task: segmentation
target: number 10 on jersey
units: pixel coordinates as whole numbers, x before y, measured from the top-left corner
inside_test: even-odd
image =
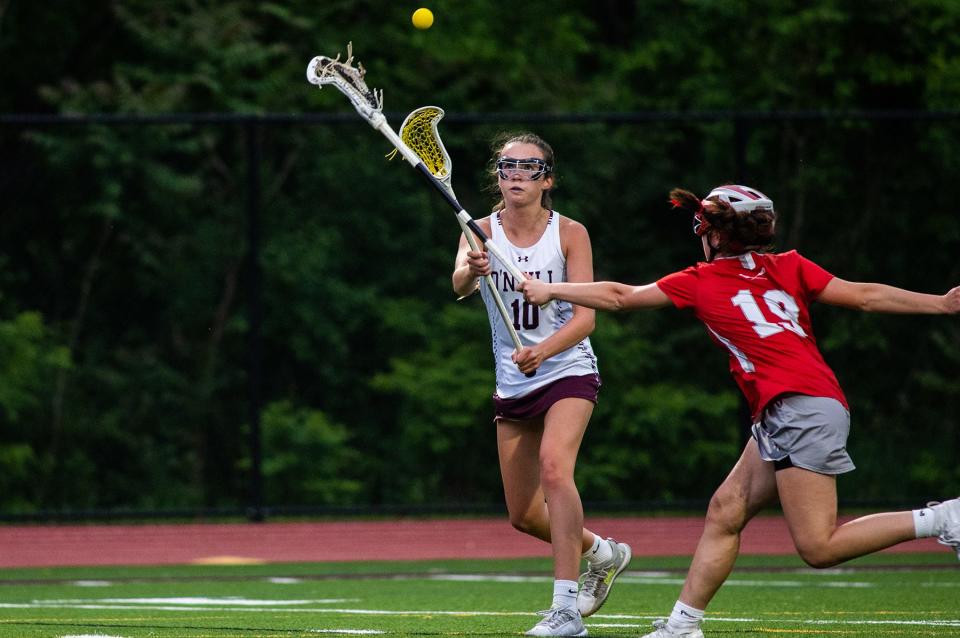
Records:
[[[532,304],[524,300],[514,299],[511,305],[514,329],[534,330],[538,328],[540,308],[536,304]]]

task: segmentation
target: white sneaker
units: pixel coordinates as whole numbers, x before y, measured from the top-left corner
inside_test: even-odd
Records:
[[[705,638],[702,630],[698,627],[687,632],[675,633],[667,628],[667,622],[664,618],[660,620],[654,621],[653,625],[656,629],[640,638]]]
[[[524,634],[528,636],[540,636],[585,637],[588,633],[583,623],[581,615],[573,608],[556,607],[538,613],[545,618]]]
[[[613,551],[613,555],[610,560],[595,566],[589,566],[588,571],[580,576],[581,583],[577,599],[577,607],[582,617],[587,617],[593,614],[603,605],[616,578],[628,565],[632,557],[631,547],[625,543],[619,543],[611,538],[607,538]]]
[[[956,552],[959,560],[960,558],[960,498],[955,498],[942,503],[934,502],[928,503],[927,506],[933,508],[938,518],[936,528],[938,534],[938,542],[942,544],[953,548]]]

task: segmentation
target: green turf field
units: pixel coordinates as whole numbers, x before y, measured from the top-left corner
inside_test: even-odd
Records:
[[[20,637],[281,637],[331,635],[438,636],[483,635],[520,635],[538,620],[535,612],[550,605],[551,579],[547,560],[300,564],[113,568],[18,569],[0,571],[0,637]],[[934,554],[881,555],[855,561],[842,569],[821,571],[805,569],[796,557],[742,557],[733,575],[707,612],[706,637],[830,636],[835,637],[960,636],[960,565],[949,552]],[[637,636],[647,631],[653,619],[669,612],[678,593],[687,558],[636,558],[621,578],[605,608],[586,621],[591,636]]]

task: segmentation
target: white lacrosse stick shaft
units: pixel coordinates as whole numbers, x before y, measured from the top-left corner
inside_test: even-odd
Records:
[[[458,202],[450,189],[445,186],[442,181],[433,176],[415,153],[410,149],[405,144],[390,127],[382,113],[377,113],[378,117],[371,121],[371,125],[382,133],[395,146],[406,161],[426,174],[429,178],[435,182],[435,186],[444,194],[448,202],[455,210],[462,227],[469,228],[483,243],[484,247],[498,259],[518,282],[525,280],[525,275],[479,227],[470,215]]]
[[[506,257],[502,250],[493,243],[451,193],[437,178],[433,176],[420,159],[400,138],[391,128],[382,112],[382,92],[369,91],[362,79],[365,72],[361,66],[355,68],[349,65],[353,60],[352,45],[348,45],[348,59],[342,62],[319,56],[315,57],[308,63],[306,74],[308,82],[321,87],[326,84],[333,84],[349,99],[359,114],[386,137],[406,161],[419,170],[447,200],[456,213],[458,219],[474,233],[491,253],[499,259],[518,283],[525,279],[524,273]],[[338,69],[344,72],[338,73]]]
[[[443,161],[443,168],[439,170],[442,175],[434,174],[450,196],[456,198],[452,185],[452,163],[440,139],[436,124],[444,113],[443,108],[432,106],[427,106],[414,110],[407,118],[401,126],[400,133],[402,141],[406,127],[411,117],[425,111],[433,113],[430,122],[433,140],[439,148]],[[508,310],[491,275],[483,275],[483,279],[500,315],[517,352],[521,350],[523,346]],[[472,251],[480,251],[476,237],[459,215],[457,215],[457,220],[466,240]],[[418,161],[422,161],[426,165],[429,161],[418,156]]]
[[[311,60],[306,69],[307,81],[320,87],[331,83],[347,96],[359,114],[374,128],[381,132],[408,163],[415,167],[435,188],[455,211],[459,223],[472,249],[478,250],[473,234],[480,239],[486,249],[500,261],[518,284],[526,278],[524,274],[485,233],[459,203],[450,186],[434,176],[419,157],[409,148],[389,125],[382,111],[382,92],[370,91],[363,80],[364,71],[362,66],[352,67],[352,45],[348,45],[348,56],[345,62],[317,56]],[[489,275],[487,282],[517,350],[521,349],[522,345],[508,312]],[[536,371],[527,374],[532,376]]]

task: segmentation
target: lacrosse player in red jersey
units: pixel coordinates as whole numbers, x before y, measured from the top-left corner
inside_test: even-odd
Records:
[[[491,275],[506,307],[512,311],[514,327],[523,345],[517,352],[487,286],[479,287],[488,312],[492,334],[496,382],[494,405],[500,468],[510,522],[517,530],[552,544],[555,580],[552,606],[526,635],[539,636],[586,636],[582,618],[595,612],[604,603],[614,581],[632,559],[629,545],[600,537],[583,527],[583,508],[573,476],[578,450],[598,396],[600,379],[589,336],[595,326],[595,311],[561,301],[540,307],[523,300],[518,281],[498,259],[482,250],[473,251],[462,234],[452,279],[454,291],[464,297],[478,288],[479,278]],[[552,148],[538,136],[523,133],[495,143],[493,160],[497,189],[501,197],[490,216],[476,222],[520,269],[552,281],[592,282],[592,250],[585,226],[552,210],[550,192],[554,185]],[[579,588],[577,580],[582,557],[588,566]]]
[[[848,405],[836,378],[818,350],[812,330],[808,306],[814,301],[871,312],[934,314],[960,313],[960,286],[942,295],[923,294],[881,284],[849,282],[839,279],[795,251],[773,254],[764,252],[774,241],[776,217],[772,201],[759,191],[738,184],[717,187],[703,200],[686,190],[676,189],[669,194],[673,205],[692,214],[694,232],[701,242],[706,261],[641,287],[612,282],[580,283],[551,283],[530,279],[521,286],[528,302],[540,304],[557,298],[590,308],[612,311],[669,306],[692,309],[717,344],[729,353],[730,370],[749,403],[753,418],[752,435],[739,460],[710,500],[702,534],[678,600],[669,618],[655,622],[655,630],[643,638],[701,638],[704,610],[732,570],[739,548],[741,530],[758,511],[778,498],[798,554],[812,567],[824,568],[916,538],[933,537],[960,552],[960,499],[956,498],[918,510],[873,514],[837,526],[836,475],[855,469],[846,448],[849,425]]]

